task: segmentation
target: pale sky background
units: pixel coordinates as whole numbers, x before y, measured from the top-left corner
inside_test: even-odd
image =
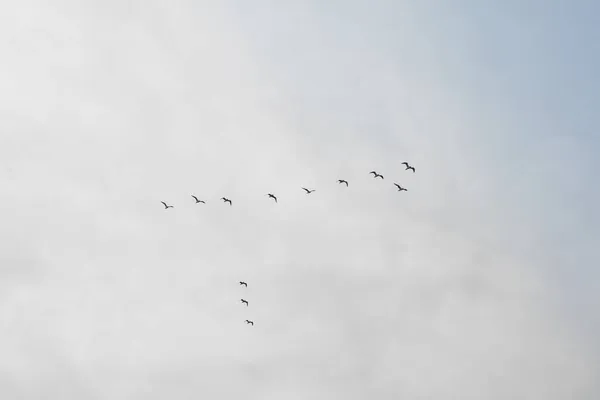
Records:
[[[277,399],[590,400],[600,398],[600,244],[599,135],[600,7],[592,1],[170,1],[4,1],[0,6],[0,235],[0,399]],[[374,168],[386,177],[376,182],[367,173]],[[404,159],[416,167],[416,174],[403,171]],[[269,191],[280,197],[277,205],[264,196]],[[349,189],[335,184],[338,177],[350,181]],[[232,208],[219,202],[222,195],[233,199]],[[407,187],[409,192],[397,193],[393,181]],[[307,197],[300,186],[318,189]],[[208,202],[195,205],[191,193]],[[176,207],[165,212],[161,199]]]

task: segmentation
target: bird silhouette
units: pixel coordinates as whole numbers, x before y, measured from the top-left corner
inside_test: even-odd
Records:
[[[196,196],[192,195],[190,196],[194,198],[196,203],[205,203],[205,201],[201,200],[199,200]]]
[[[306,194],[309,194],[315,191],[316,190],[310,190],[306,188],[302,187],[303,190],[306,191]]]
[[[231,200],[224,197],[220,198],[225,202],[227,203],[227,201],[230,205],[230,206],[232,205],[232,201]]]
[[[254,323],[254,322],[249,320],[245,320],[245,321],[247,324],[251,324],[253,327]]]
[[[415,171],[415,168],[411,166],[406,162],[401,163],[406,166],[405,170],[412,170],[414,174]]]
[[[399,185],[400,184],[395,183],[394,184],[398,189],[398,191],[406,191],[408,190],[404,188]]]
[[[379,178],[384,179],[384,177],[376,172],[377,171],[371,171],[370,174],[373,174],[374,178],[381,177]]]
[[[163,201],[160,202],[165,206],[165,210],[169,208],[175,208],[172,206],[168,205]]]
[[[274,199],[277,204],[277,197],[274,195],[270,193],[266,195],[269,196],[267,197]]]
[[[245,304],[246,304],[247,307],[248,305],[248,301],[243,299],[241,299],[241,302]]]
[[[338,181],[339,184],[345,183],[348,188],[348,182],[346,180],[340,179]]]
[[[247,287],[247,283],[242,281],[239,282],[240,285],[245,285],[243,286]]]

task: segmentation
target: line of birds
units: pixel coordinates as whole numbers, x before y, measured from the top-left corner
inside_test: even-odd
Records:
[[[382,175],[375,171],[372,171],[368,174],[372,174],[375,179],[379,178],[384,179],[383,175]],[[406,166],[405,170],[411,170],[415,173],[415,168],[407,163],[406,161],[401,164]],[[194,194],[190,196],[195,200],[196,204],[201,203],[205,204],[207,203],[203,200],[198,199]],[[397,188],[399,192],[406,191],[408,190],[397,183],[393,183]],[[272,199],[277,203],[278,201],[277,197],[273,193],[268,193],[265,195]],[[348,181],[343,179],[337,179],[338,184],[345,184],[347,188],[349,185]],[[302,187],[306,194],[310,194],[316,191],[316,189],[309,189]],[[229,203],[230,206],[232,206],[232,201],[225,197],[220,198],[225,203]],[[174,206],[168,204],[163,201],[160,202],[165,206],[165,210],[170,208],[174,208]]]
[[[375,179],[379,178],[384,179],[383,175],[382,175],[375,171],[372,171],[368,174],[372,174]],[[196,204],[201,203],[205,204],[207,203],[203,200],[198,199],[195,195],[190,195],[195,201]],[[415,168],[411,166],[406,162],[401,163],[406,166],[405,170],[411,170],[415,173]],[[278,201],[276,196],[270,192],[265,195],[272,199],[277,203]],[[316,191],[316,189],[310,189],[302,187],[302,188],[306,193],[307,195],[312,193]],[[338,179],[338,184],[345,184],[347,188],[349,186],[348,181],[342,179]],[[407,189],[396,183],[394,183],[398,190],[399,191],[407,191]],[[222,197],[223,202],[228,203],[231,207],[232,201],[226,197]],[[174,206],[168,204],[163,201],[161,201],[165,208],[166,209],[170,208],[174,208]],[[246,319],[245,324],[254,326],[254,322],[252,320]],[[249,306],[249,302],[241,297],[240,301],[248,307]],[[241,286],[248,287],[247,283],[243,281],[239,281],[239,285]]]
[[[247,307],[249,304],[250,303],[246,300],[242,298],[243,299],[240,299],[242,304],[245,304]],[[252,325],[253,327],[254,323],[254,322],[250,320],[247,319],[245,320],[246,324]],[[239,285],[247,287],[248,286],[246,282],[242,281],[239,281]]]

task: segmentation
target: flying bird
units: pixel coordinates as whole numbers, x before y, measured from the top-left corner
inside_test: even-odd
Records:
[[[406,191],[408,190],[404,188],[399,185],[400,184],[395,183],[394,184],[398,189],[398,191]]]
[[[338,181],[339,184],[345,183],[348,188],[348,182],[346,180],[340,179]]]
[[[243,286],[247,287],[247,283],[242,281],[239,282],[240,285],[245,285]]]
[[[277,197],[274,195],[270,193],[268,194],[267,195],[267,196],[275,200],[276,203],[277,201]]]
[[[405,170],[412,170],[414,174],[415,171],[415,168],[411,166],[406,162],[401,163],[406,166]]]
[[[196,196],[192,195],[190,196],[193,197],[195,199],[196,203],[205,203],[205,201],[201,200],[199,200]]]
[[[232,205],[232,201],[231,200],[224,197],[220,198],[225,202],[227,203],[227,201],[230,205],[230,206]]]
[[[247,324],[251,324],[253,327],[254,323],[254,322],[249,320],[245,320],[245,321]]]
[[[384,179],[384,177],[380,174],[379,174],[375,171],[371,171],[370,174],[373,174],[374,178],[381,177],[379,178]]]
[[[315,191],[316,190],[310,190],[306,188],[302,187],[303,190],[306,191],[306,194],[309,194]]]
[[[247,307],[248,305],[248,301],[247,301],[243,299],[241,299],[241,302],[245,304],[246,304]]]
[[[174,206],[167,205],[164,201],[161,201],[161,202],[165,207],[165,209],[172,208],[174,208]]]

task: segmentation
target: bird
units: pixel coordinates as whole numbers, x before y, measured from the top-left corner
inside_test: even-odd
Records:
[[[309,194],[315,191],[316,190],[310,190],[306,188],[302,187],[303,190],[306,191],[306,194]]]
[[[385,179],[384,178],[380,173],[379,175],[376,171],[372,171],[369,173],[374,175],[374,178],[380,177],[381,179]]]
[[[267,196],[275,200],[276,203],[277,201],[277,197],[274,195],[270,193],[268,194],[267,195]]]
[[[196,196],[192,195],[190,196],[193,197],[195,199],[196,203],[205,203],[205,201],[201,200],[199,200]]]
[[[220,198],[225,202],[227,202],[231,205],[230,206],[232,205],[232,201],[231,200],[224,197]]]
[[[245,321],[247,324],[251,324],[253,327],[254,323],[254,322],[249,320],[245,320]]]
[[[245,304],[246,304],[247,307],[248,305],[248,301],[243,299],[241,299],[241,302]]]
[[[398,191],[406,191],[408,190],[404,188],[399,185],[400,184],[395,183],[394,184],[398,189]]]
[[[338,181],[339,184],[344,183],[345,183],[348,188],[348,182],[346,180],[340,179]]]
[[[164,201],[161,201],[161,203],[165,206],[165,210],[169,208],[174,208],[174,206],[167,205]]]
[[[245,285],[243,286],[247,287],[247,283],[242,281],[239,282],[240,285]]]
[[[406,166],[405,170],[412,170],[414,174],[415,171],[415,168],[411,166],[406,162],[401,163]]]

